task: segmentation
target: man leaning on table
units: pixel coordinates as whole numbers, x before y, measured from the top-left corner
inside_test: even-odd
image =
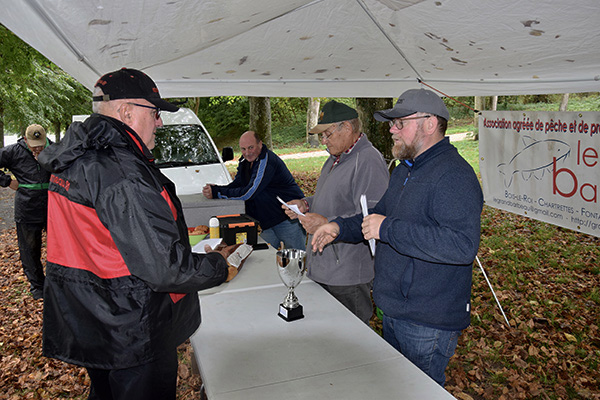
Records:
[[[478,249],[480,236],[480,216],[483,204],[483,197],[479,182],[472,168],[461,156],[445,135],[449,114],[442,100],[434,92],[420,89],[406,91],[399,98],[394,108],[375,112],[375,120],[389,122],[394,145],[393,153],[402,163],[393,171],[389,187],[383,197],[364,219],[361,214],[346,218],[338,218],[318,229],[312,240],[313,251],[322,251],[327,244],[333,241],[359,242],[366,239],[377,239],[373,296],[375,303],[383,312],[383,335],[386,340],[443,387],[445,380],[445,369],[455,350],[460,332],[470,324],[470,304],[472,265]]]
[[[285,248],[305,249],[306,239],[305,232],[297,221],[290,221],[286,216],[277,197],[285,201],[303,196],[303,193],[285,164],[283,160],[265,146],[254,131],[247,131],[239,138],[239,144],[242,154],[234,181],[227,185],[219,185],[207,184],[203,189],[204,196],[209,199],[215,198],[235,200],[244,200],[247,214],[259,221],[262,230],[261,237],[268,243],[277,248],[282,241]]]
[[[330,156],[324,164],[313,196],[294,200],[290,203],[298,206],[305,216],[298,216],[286,208],[286,212],[290,218],[298,218],[307,232],[311,235],[320,226],[337,217],[347,217],[361,211],[361,195],[366,195],[368,204],[374,206],[388,187],[389,174],[384,160],[381,154],[371,143],[361,129],[357,111],[342,103],[331,101],[323,106],[318,124],[309,131],[314,134],[321,134],[321,140],[327,147]],[[308,252],[307,265],[308,269],[307,276],[322,286],[367,325],[373,313],[371,294],[372,281],[374,276],[373,261],[367,242],[353,243],[341,241],[328,246],[320,253]]]
[[[175,112],[178,108],[162,99],[154,81],[140,70],[123,69],[103,75],[95,85],[92,115],[83,123],[73,122],[60,143],[47,147],[38,158],[41,165],[51,172],[48,207],[47,272],[44,295],[43,355],[87,368],[91,383],[89,399],[155,400],[175,400],[178,368],[177,347],[189,337],[200,325],[200,311],[197,291],[218,285],[235,276],[237,270],[225,261],[235,246],[207,254],[192,254],[181,204],[175,193],[175,186],[155,165],[150,151],[153,147],[156,128],[162,126],[160,111]]]

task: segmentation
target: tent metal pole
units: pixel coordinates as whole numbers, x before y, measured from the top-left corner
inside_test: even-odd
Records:
[[[479,266],[490,288],[494,298],[506,322],[509,327],[511,327],[511,326],[498,299],[492,286],[484,269],[478,257],[476,255],[476,259]]]

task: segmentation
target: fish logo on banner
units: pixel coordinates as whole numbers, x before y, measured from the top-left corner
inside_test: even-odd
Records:
[[[504,175],[504,184],[507,189],[512,185],[515,175],[519,174],[525,182],[533,178],[541,180],[546,172],[551,173],[554,159],[564,162],[566,158],[570,155],[571,146],[566,142],[555,139],[536,140],[529,136],[523,136],[523,148],[519,151],[506,162],[498,164],[497,168],[500,174]],[[535,154],[548,154],[544,158],[534,157]]]

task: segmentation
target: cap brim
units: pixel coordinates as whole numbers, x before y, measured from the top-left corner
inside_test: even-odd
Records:
[[[378,121],[384,122],[399,118],[402,118],[416,113],[416,111],[404,109],[396,108],[392,108],[390,109],[382,110],[374,112],[374,118]]]
[[[175,112],[179,110],[179,107],[164,100],[160,98],[148,98],[150,99],[146,99],[161,110],[172,112]]]
[[[42,140],[35,140],[29,139],[28,138],[27,143],[30,147],[34,147],[45,146],[46,144],[46,139]]]
[[[327,124],[318,124],[312,128],[309,132],[311,134],[319,134],[326,130],[332,126],[337,125],[337,123],[331,123]]]

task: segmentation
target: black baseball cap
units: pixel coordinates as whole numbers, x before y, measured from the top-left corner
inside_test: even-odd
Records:
[[[158,87],[149,76],[142,72],[134,69],[123,68],[119,70],[105,74],[96,82],[95,86],[102,89],[104,95],[92,97],[94,101],[107,101],[119,99],[145,99],[160,109],[166,111],[175,112],[180,108],[160,98]]]
[[[320,113],[318,123],[308,132],[312,134],[317,134],[323,132],[336,123],[357,118],[358,118],[358,114],[356,110],[342,103],[332,100],[324,105]]]
[[[432,91],[424,89],[411,89],[404,92],[398,99],[394,107],[389,109],[374,112],[374,118],[379,121],[389,121],[398,118],[400,118],[420,112],[432,114],[441,117],[448,121],[450,117],[447,108],[441,98]]]

